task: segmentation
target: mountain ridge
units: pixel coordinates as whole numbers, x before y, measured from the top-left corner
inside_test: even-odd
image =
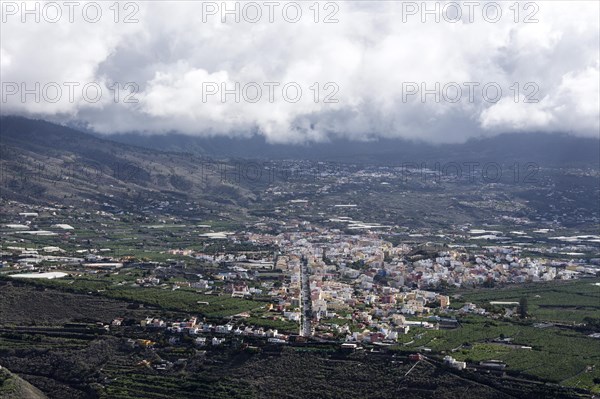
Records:
[[[111,140],[148,148],[190,152],[200,155],[218,157],[261,158],[274,159],[306,159],[320,161],[342,162],[387,163],[435,161],[446,162],[450,160],[481,161],[496,161],[507,159],[513,162],[534,162],[549,166],[558,166],[574,164],[580,165],[592,162],[598,163],[600,155],[600,139],[571,136],[564,133],[534,133],[507,133],[496,136],[472,139],[459,144],[433,144],[421,141],[402,139],[385,139],[363,142],[340,139],[325,143],[296,145],[286,144],[270,144],[261,136],[246,138],[215,137],[207,138],[174,133],[166,135],[116,134],[108,136]]]
[[[597,168],[600,164],[600,132],[598,138],[577,137],[562,133],[506,133],[494,136],[470,139],[463,143],[451,144],[433,144],[416,140],[382,138],[364,142],[339,139],[324,143],[300,144],[271,144],[257,134],[250,137],[210,137],[192,136],[176,133],[147,135],[139,133],[120,133],[108,135],[91,132],[39,119],[30,119],[18,116],[2,116],[0,120],[0,141],[4,135],[25,148],[35,146],[36,133],[50,136],[42,141],[49,148],[58,145],[69,150],[72,142],[57,143],[57,139],[86,140],[88,145],[109,143],[115,151],[121,150],[150,151],[162,153],[185,153],[207,158],[222,159],[232,158],[281,160],[285,159],[357,163],[388,164],[393,167],[403,163],[440,162],[500,162],[505,163],[532,162],[551,167],[590,165]]]

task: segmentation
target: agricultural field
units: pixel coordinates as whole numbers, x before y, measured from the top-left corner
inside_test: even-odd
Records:
[[[598,392],[600,391],[600,340],[589,337],[581,333],[554,327],[542,328],[508,322],[491,322],[484,319],[473,318],[462,322],[462,328],[455,330],[444,330],[426,333],[420,340],[416,340],[414,345],[429,347],[436,351],[450,351],[457,348],[453,355],[458,359],[477,362],[492,359],[505,361],[511,371],[516,371],[538,379],[581,387],[585,386]],[[489,342],[501,338],[512,338],[511,344],[517,347]],[[532,349],[517,348],[521,346],[528,346]]]
[[[541,283],[497,289],[483,289],[461,294],[459,301],[454,301],[453,308],[460,308],[464,302],[472,302],[480,306],[489,305],[489,301],[518,301],[522,298],[528,298],[528,318],[503,318],[495,319],[475,315],[459,317],[461,328],[450,330],[427,331],[416,329],[401,339],[403,349],[430,348],[433,352],[449,353],[457,359],[472,362],[494,359],[504,361],[508,366],[507,371],[531,378],[558,383],[562,385],[589,389],[593,392],[600,393],[600,339],[590,337],[591,333],[598,332],[600,317],[600,288],[598,279],[583,279],[578,281]]]
[[[197,314],[209,318],[218,319],[233,316],[241,313],[265,308],[265,303],[248,299],[238,298],[233,298],[228,295],[209,295],[198,293],[195,289],[183,288],[175,290],[171,288],[151,288],[133,287],[124,283],[138,275],[134,273],[133,275],[120,275],[110,278],[100,277],[70,278],[29,281],[22,283],[77,293],[86,294],[139,303],[166,310]]]
[[[564,281],[555,281],[535,283],[504,288],[484,289],[478,289],[460,293],[460,297],[453,307],[461,306],[461,303],[470,302],[483,306],[491,301],[518,301],[522,298],[527,298],[528,306],[528,314],[535,320],[551,322],[576,323],[582,323],[587,318],[600,319],[600,278],[587,278],[582,280]]]
[[[221,296],[200,294],[193,290],[182,288],[177,290],[156,288],[123,288],[108,289],[104,294],[110,297],[132,301],[141,302],[145,304],[154,305],[163,309],[180,311],[192,313],[197,313],[203,316],[211,318],[223,318],[256,309],[260,309],[264,307],[264,303],[246,299],[238,298],[233,298],[227,295]],[[199,302],[207,302],[208,305],[204,303],[200,304]]]

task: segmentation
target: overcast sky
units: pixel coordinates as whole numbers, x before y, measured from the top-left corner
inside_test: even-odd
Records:
[[[28,3],[34,14],[24,14],[20,2],[2,2],[1,53],[2,114],[19,114],[66,122],[78,121],[101,133],[136,131],[155,132],[175,131],[197,135],[264,135],[271,142],[321,141],[342,136],[359,139],[382,137],[420,138],[437,142],[461,141],[469,137],[519,131],[569,132],[580,136],[599,136],[599,45],[599,1],[548,1],[528,2],[465,3],[427,2],[435,14],[425,14],[422,2],[314,2],[266,4],[260,1],[244,7],[248,2],[228,2],[229,10],[239,9],[239,23],[235,14],[222,15],[222,2],[160,1],[121,2],[118,10],[109,2],[98,2],[84,8],[84,2],[71,9],[60,1],[46,7],[42,1]],[[34,21],[37,3],[39,22]],[[23,88],[32,91],[23,98]],[[96,16],[98,3],[102,14]],[[423,88],[431,92],[423,97]],[[434,7],[438,7],[437,22]]]

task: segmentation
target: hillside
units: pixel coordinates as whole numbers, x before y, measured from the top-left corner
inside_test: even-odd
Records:
[[[45,399],[47,398],[41,391],[30,384],[26,381],[1,366],[0,367],[0,399]]]
[[[502,217],[526,217],[531,220],[555,220],[570,226],[583,226],[598,216],[597,195],[588,194],[598,192],[599,140],[547,134],[506,135],[451,145],[434,145],[413,142],[331,143],[315,147],[269,146],[257,139],[199,139],[177,135],[132,140],[155,149],[111,141],[119,136],[101,137],[44,121],[15,117],[2,117],[0,121],[0,172],[1,199],[35,205],[70,206],[89,211],[105,211],[115,214],[124,213],[166,215],[198,220],[225,220],[244,223],[274,214],[295,198],[317,198],[322,207],[315,218],[322,218],[336,203],[349,202],[361,205],[365,216],[391,224],[420,226],[474,223],[490,216],[500,221]],[[210,158],[207,154],[243,154],[247,158]],[[479,165],[475,174],[469,177],[468,163]],[[444,182],[436,181],[435,169],[446,174]],[[491,178],[483,172],[482,165],[491,165]],[[420,165],[420,170],[404,171],[407,165]],[[208,140],[212,147],[197,147]],[[454,165],[460,168],[454,180]],[[442,209],[453,209],[452,213],[439,212]],[[380,176],[381,181],[373,182],[374,175]],[[514,205],[515,199],[522,201],[518,207]],[[262,155],[273,157],[260,161]],[[363,181],[365,173],[372,175]],[[424,211],[429,218],[420,217]]]
[[[133,211],[161,203],[190,203],[195,215],[217,211],[228,211],[239,209],[247,201],[252,199],[251,193],[238,186],[223,184],[220,180],[220,173],[214,161],[201,157],[147,149],[110,141],[62,126],[43,121],[26,119],[18,117],[5,117],[1,119],[0,136],[0,183],[3,189],[3,198],[41,205],[52,204],[80,206],[84,204],[89,209],[99,209]]]

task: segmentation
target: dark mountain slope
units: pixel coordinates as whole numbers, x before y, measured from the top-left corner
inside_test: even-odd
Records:
[[[147,148],[189,152],[214,157],[232,157],[278,159],[306,159],[337,162],[358,162],[397,165],[406,162],[492,162],[515,163],[534,162],[544,166],[560,167],[571,166],[597,165],[600,161],[600,139],[575,137],[565,134],[530,133],[504,134],[494,137],[473,139],[461,144],[431,144],[423,142],[399,139],[381,139],[377,141],[359,142],[338,139],[328,143],[300,145],[268,144],[261,135],[244,138],[216,137],[209,138],[183,135],[174,133],[166,135],[146,135],[131,133],[110,135],[110,139],[124,143],[142,146]]]
[[[189,155],[171,153],[137,147],[100,138],[62,126],[43,121],[14,117],[5,117],[0,120],[0,157],[2,198],[42,204],[53,203],[75,205],[83,201],[91,208],[106,207],[127,210],[139,209],[156,202],[175,201],[195,202],[208,211],[241,205],[253,197],[249,192],[238,186],[220,183],[218,171],[203,167],[207,159]]]

